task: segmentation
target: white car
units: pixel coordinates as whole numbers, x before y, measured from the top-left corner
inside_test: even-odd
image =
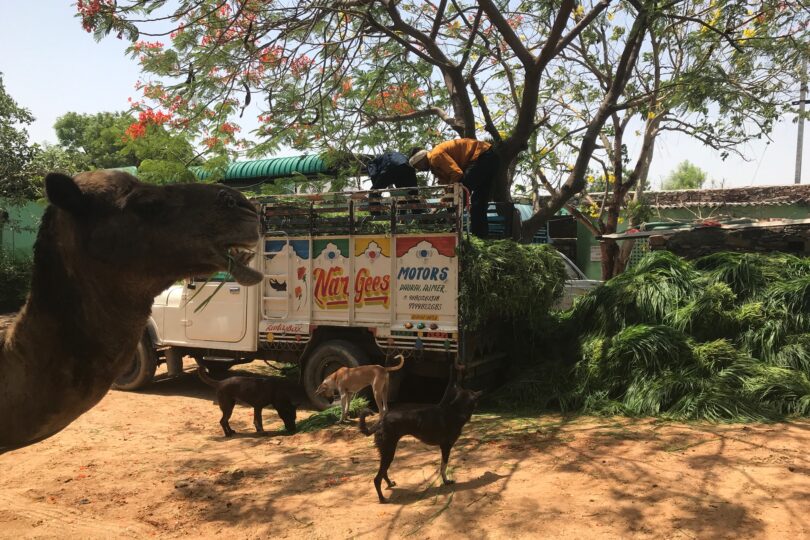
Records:
[[[575,298],[585,294],[603,284],[603,281],[589,279],[568,257],[561,253],[559,253],[565,265],[566,279],[563,295],[555,307],[562,310],[569,309],[573,304]]]

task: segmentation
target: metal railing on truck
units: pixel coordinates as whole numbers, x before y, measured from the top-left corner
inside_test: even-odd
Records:
[[[421,232],[461,232],[463,209],[461,194],[465,188],[455,185],[383,190],[266,196],[255,199],[262,207],[262,222],[265,231],[283,231],[291,236],[304,234],[313,236],[375,234],[399,234]]]

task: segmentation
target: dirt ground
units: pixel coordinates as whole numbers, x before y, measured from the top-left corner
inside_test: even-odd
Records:
[[[53,439],[0,457],[0,536],[12,538],[208,537],[220,535],[236,538],[590,538],[810,538],[810,422],[764,425],[687,425],[647,420],[571,418],[549,415],[527,418],[484,413],[474,416],[452,454],[450,473],[458,483],[443,487],[437,481],[440,452],[411,439],[403,440],[390,474],[399,485],[390,491],[391,505],[378,505],[372,482],[378,462],[372,439],[363,437],[354,426],[332,427],[310,434],[255,436],[250,409],[237,407],[231,424],[240,434],[230,440],[223,437],[211,391],[189,372],[179,379],[159,381],[140,394],[113,391],[95,408]],[[264,414],[267,430],[282,429],[273,410]]]

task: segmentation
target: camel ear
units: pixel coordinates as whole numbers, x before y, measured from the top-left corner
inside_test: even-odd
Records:
[[[47,197],[52,204],[73,214],[81,214],[85,209],[87,205],[87,201],[75,181],[71,177],[61,173],[49,173],[45,179],[45,185]]]

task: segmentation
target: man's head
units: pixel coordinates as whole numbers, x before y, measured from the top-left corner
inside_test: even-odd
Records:
[[[429,169],[429,165],[428,152],[423,149],[412,154],[409,160],[410,165],[416,170],[425,171]]]

